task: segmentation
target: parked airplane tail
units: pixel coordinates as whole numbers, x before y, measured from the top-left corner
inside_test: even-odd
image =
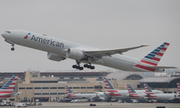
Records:
[[[159,61],[161,60],[161,58],[164,54],[167,49],[167,48],[169,45],[169,43],[165,42],[164,43],[151,52],[143,58],[142,58],[140,62],[150,65],[155,66],[157,66]]]
[[[146,93],[153,93],[150,87],[145,83],[144,82],[144,86]]]
[[[152,91],[150,87],[145,83],[144,82],[144,87],[148,98],[149,97],[157,97]]]
[[[109,92],[119,92],[115,89],[114,88],[111,84],[107,79],[108,78],[104,78],[104,83],[105,81],[106,88],[108,91]]]
[[[177,81],[177,86],[179,94],[180,94],[180,83],[178,82]]]
[[[129,94],[130,97],[140,97],[130,85],[128,83],[127,87]]]
[[[118,91],[115,89],[114,88],[108,80],[107,78],[104,78],[104,82],[106,86],[106,89],[109,90],[107,91],[111,93],[110,96],[121,96],[120,92],[119,94]]]
[[[136,93],[132,87],[128,84],[127,87],[129,93]]]
[[[65,87],[67,95],[69,96],[67,97],[76,97],[76,96],[70,89],[67,85]]]
[[[4,84],[2,88],[0,90],[0,98],[6,98],[11,97],[11,94],[13,94],[14,89],[19,75],[17,73],[16,75],[12,75],[14,76],[10,78],[8,82]]]

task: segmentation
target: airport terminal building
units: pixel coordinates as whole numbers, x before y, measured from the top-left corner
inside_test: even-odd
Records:
[[[65,85],[69,86],[70,89],[75,93],[79,93],[84,94],[98,92],[105,92],[107,91],[103,82],[103,78],[106,77],[114,87],[115,89],[120,90],[127,90],[126,86],[129,84],[131,85],[133,89],[138,90],[144,90],[143,83],[147,83],[151,88],[152,89],[160,90],[166,93],[175,93],[179,90],[177,90],[176,82],[180,82],[180,77],[178,76],[166,77],[145,77],[142,73],[128,72],[81,72],[83,71],[77,72],[34,72],[36,71],[31,72],[27,71],[28,72],[22,72],[10,73],[4,72],[0,73],[0,78],[2,82],[1,84],[0,82],[0,89],[4,83],[6,83],[7,79],[11,77],[11,76],[15,74],[19,74],[19,77],[18,84],[16,84],[15,90],[18,92],[22,92],[16,97],[9,98],[12,100],[19,101],[31,101],[31,102],[37,99],[41,100],[42,101],[56,101],[59,99],[63,99],[65,94],[66,94],[65,89]]]

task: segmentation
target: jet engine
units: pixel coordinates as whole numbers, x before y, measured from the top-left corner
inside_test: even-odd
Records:
[[[61,56],[57,54],[51,53],[48,52],[47,55],[48,59],[55,61],[60,61],[66,59],[66,58]]]
[[[84,56],[83,52],[77,49],[69,48],[66,53],[66,57],[77,60],[82,60],[80,59],[84,58]]]

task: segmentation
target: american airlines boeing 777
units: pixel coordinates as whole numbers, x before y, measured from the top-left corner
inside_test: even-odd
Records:
[[[11,44],[12,46],[11,50],[13,51],[14,49],[14,45],[16,44],[31,48],[37,49],[40,50],[47,52],[48,58],[48,59],[56,61],[66,60],[64,59],[68,58],[76,60],[77,64],[72,66],[74,68],[81,70],[83,70],[83,67],[79,64],[81,63],[85,63],[84,68],[94,69],[96,68],[90,64],[97,64],[109,67],[126,71],[142,71],[140,72],[149,71],[153,72],[158,71],[164,71],[164,69],[169,68],[175,68],[173,67],[157,66],[158,63],[169,45],[169,43],[165,42],[153,51],[140,60],[130,57],[121,54],[127,51],[139,48],[146,46],[147,45],[142,45],[134,47],[120,49],[102,50],[83,45],[76,43],[71,42],[60,39],[55,38],[41,34],[35,33],[29,31],[19,30],[8,30],[1,34],[5,39],[5,41]]]
[[[145,83],[144,82],[144,87],[146,91],[147,97],[149,99],[162,100],[170,100],[179,99],[177,94],[172,93],[168,94],[169,93],[163,94],[157,94],[153,93],[150,87]]]
[[[65,87],[67,95],[66,97],[68,98],[77,99],[92,99],[99,98],[99,96],[98,95],[94,93],[90,94],[74,94],[67,85]]]

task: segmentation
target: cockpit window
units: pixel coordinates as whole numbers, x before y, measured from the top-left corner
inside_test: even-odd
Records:
[[[7,33],[12,33],[9,31],[4,31]]]

